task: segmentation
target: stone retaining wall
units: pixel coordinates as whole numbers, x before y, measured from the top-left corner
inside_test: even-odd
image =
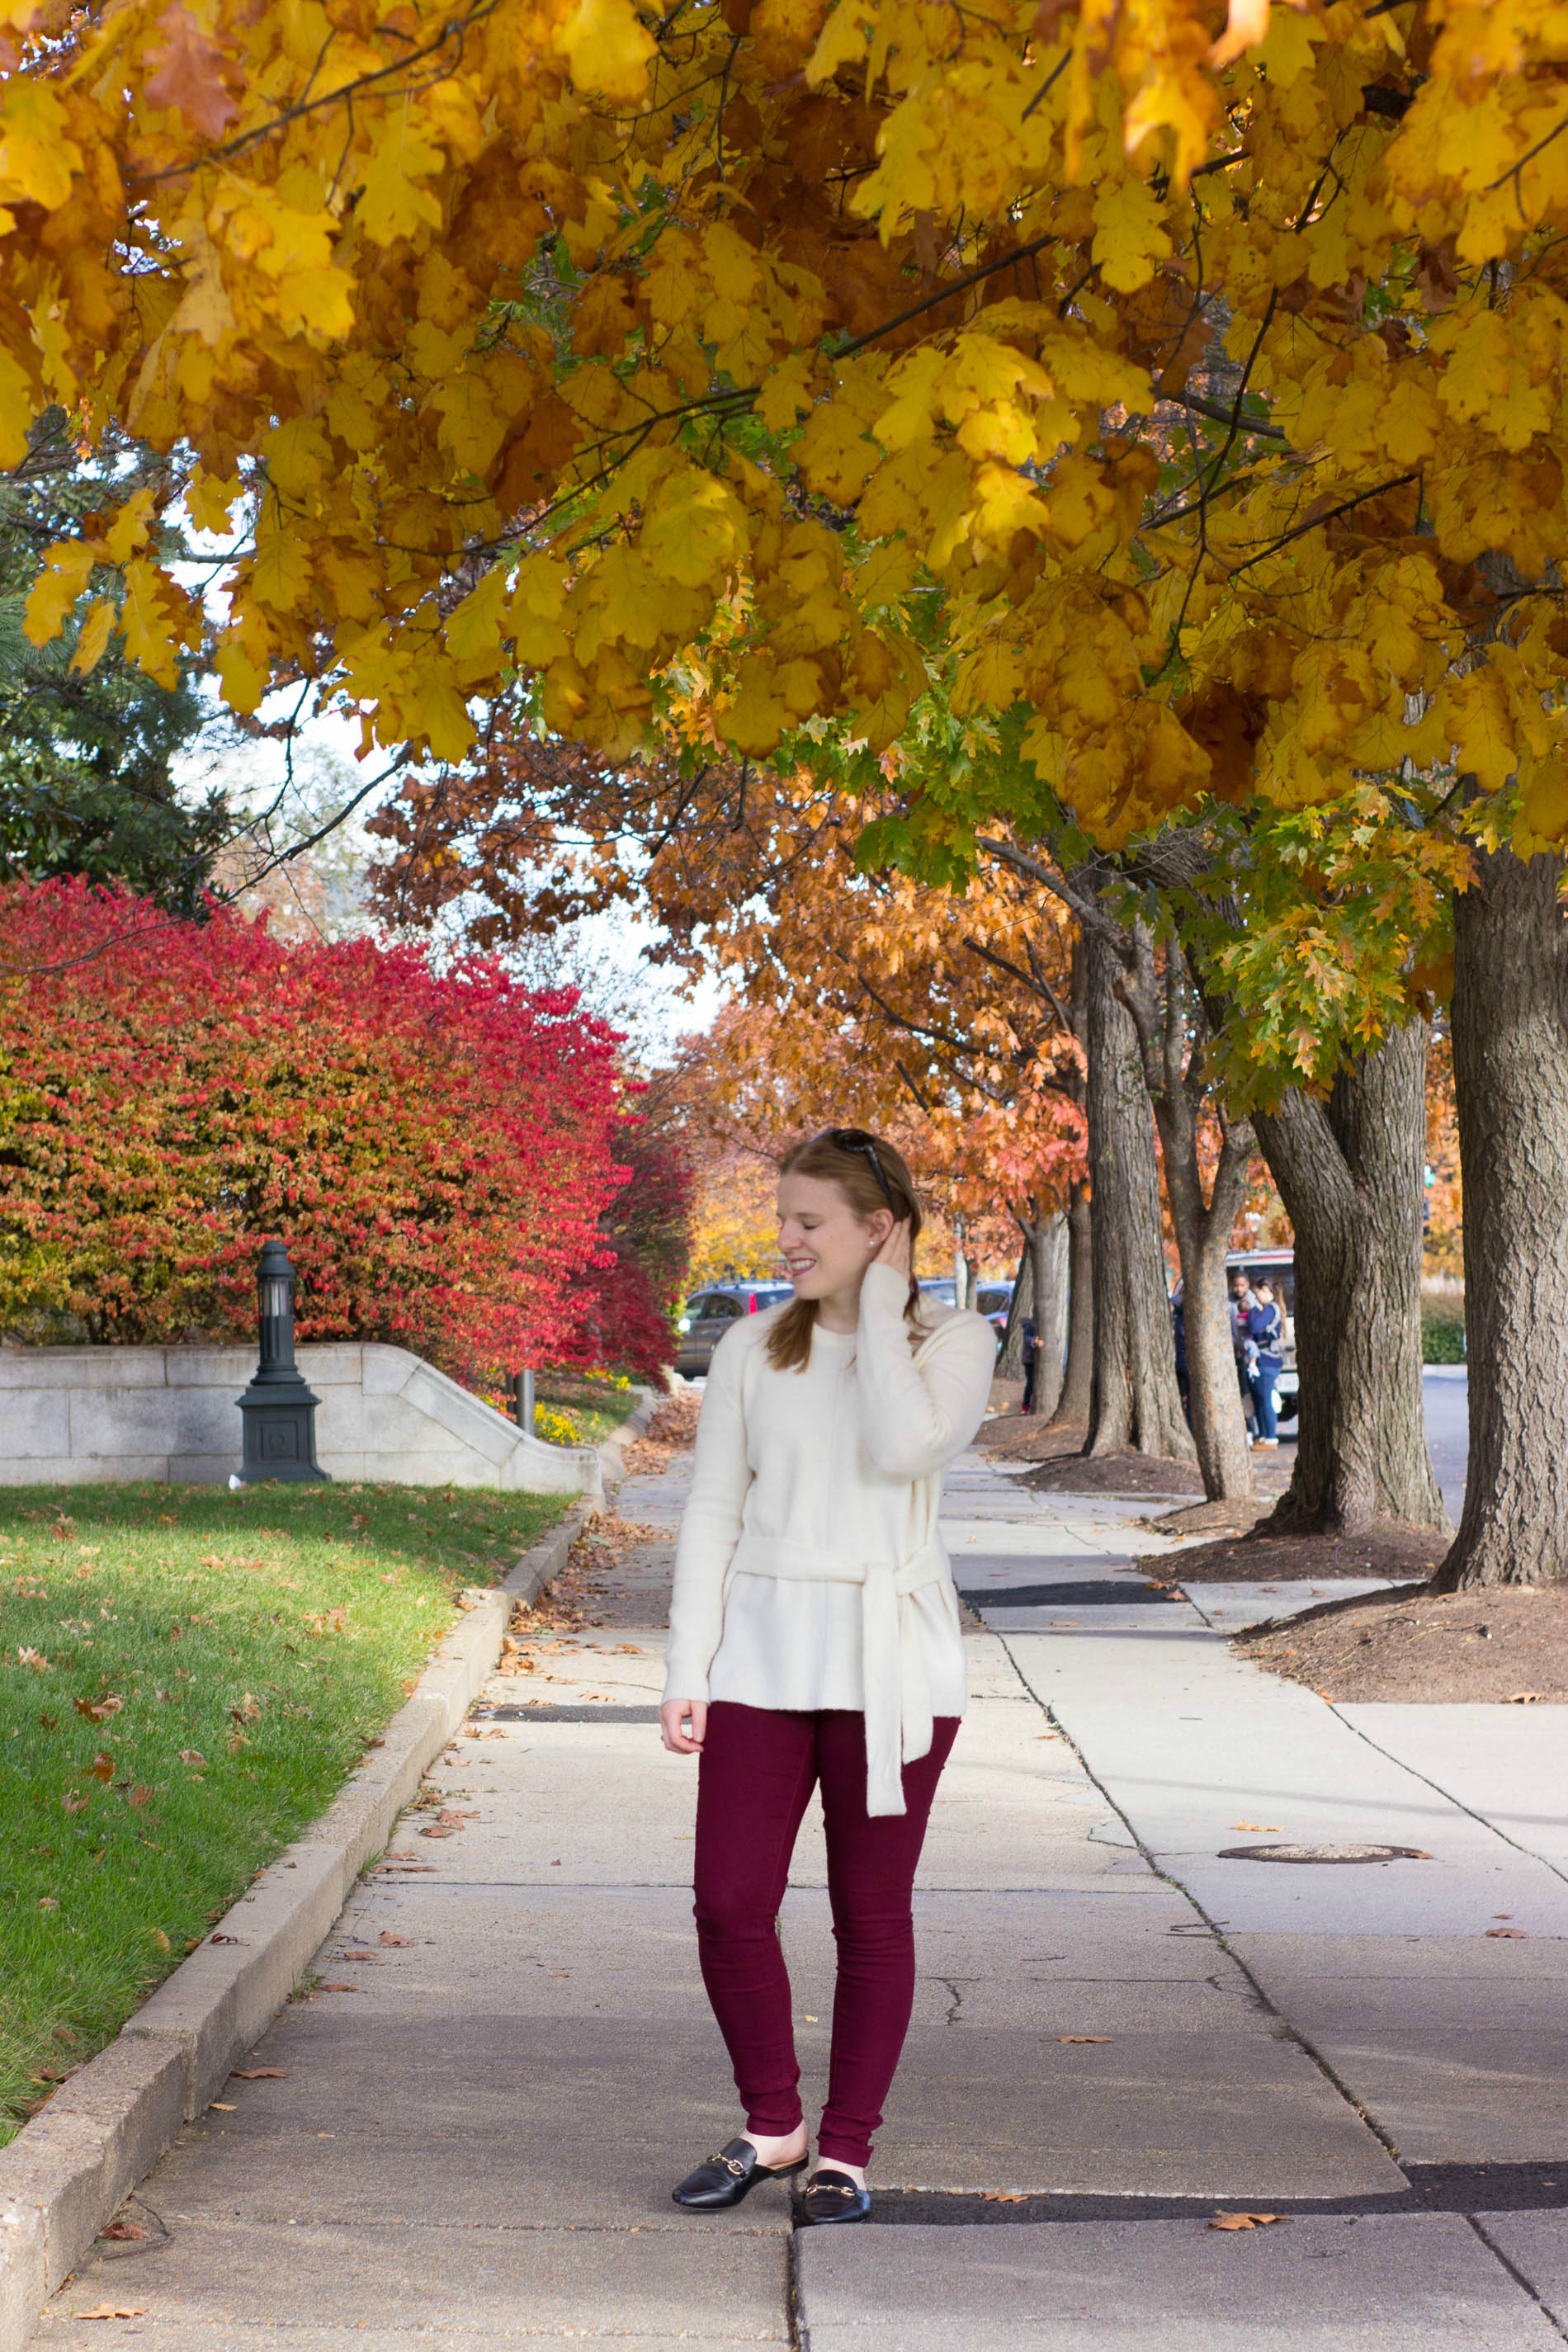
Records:
[[[72,1348],[0,1348],[0,1485],[151,1481],[221,1484],[239,1469],[242,1436],[237,1400],[255,1369],[255,1348],[104,1346]],[[376,1342],[300,1347],[300,1369],[321,1402],[317,1419],[317,1459],[334,1480],[494,1487],[537,1492],[602,1492],[601,1467],[595,1451],[552,1446],[525,1433],[438,1370],[403,1349]]]

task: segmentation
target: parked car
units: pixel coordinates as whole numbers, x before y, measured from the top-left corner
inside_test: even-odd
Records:
[[[1226,1290],[1237,1269],[1243,1270],[1252,1283],[1266,1279],[1272,1285],[1284,1320],[1282,1366],[1277,1391],[1277,1412],[1281,1423],[1299,1416],[1300,1387],[1295,1341],[1295,1278],[1293,1249],[1289,1247],[1255,1249],[1228,1253],[1226,1261]]]
[[[793,1297],[793,1286],[784,1281],[758,1280],[753,1282],[713,1285],[693,1295],[686,1303],[677,1325],[678,1341],[675,1370],[685,1378],[705,1376],[709,1369],[714,1349],[731,1325],[748,1313],[757,1313]]]
[[[998,1282],[982,1283],[977,1286],[974,1302],[975,1309],[991,1323],[996,1334],[999,1350],[1005,1338],[1015,1286],[1014,1281],[1009,1279]]]
[[[955,1307],[957,1303],[956,1281],[952,1277],[919,1277],[918,1286],[921,1293],[950,1307]]]

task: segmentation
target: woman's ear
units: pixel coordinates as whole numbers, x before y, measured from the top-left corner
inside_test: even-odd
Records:
[[[863,1220],[870,1250],[879,1249],[892,1229],[895,1222],[890,1211],[886,1208],[878,1208]]]

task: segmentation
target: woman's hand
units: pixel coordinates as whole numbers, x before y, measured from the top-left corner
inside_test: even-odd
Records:
[[[708,1708],[706,1702],[674,1698],[662,1704],[659,1712],[662,1741],[667,1750],[679,1754],[700,1754],[703,1746]],[[689,1730],[682,1727],[689,1721]]]
[[[910,1221],[898,1219],[892,1224],[869,1262],[887,1265],[901,1275],[908,1276],[911,1270],[911,1241]]]

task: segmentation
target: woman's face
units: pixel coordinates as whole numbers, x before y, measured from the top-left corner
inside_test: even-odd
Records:
[[[855,1211],[837,1183],[829,1180],[790,1171],[781,1178],[778,1195],[780,1248],[797,1297],[815,1300],[857,1287],[876,1250],[893,1223],[890,1213],[883,1209],[866,1220]]]

